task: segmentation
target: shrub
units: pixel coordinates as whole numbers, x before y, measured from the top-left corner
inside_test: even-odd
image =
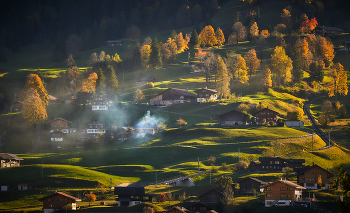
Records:
[[[143,86],[145,89],[152,88],[154,87],[154,83],[153,82],[149,82],[147,83]]]
[[[274,121],[269,121],[269,125],[272,126],[274,126]]]
[[[238,171],[242,171],[247,170],[245,169],[249,166],[248,165],[245,161],[242,160],[240,161],[236,164],[236,167]]]
[[[251,108],[249,106],[243,103],[241,103],[237,108],[238,111],[242,112],[247,113],[247,111]]]

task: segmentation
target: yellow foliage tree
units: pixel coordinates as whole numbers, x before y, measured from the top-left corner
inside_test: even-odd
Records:
[[[171,55],[171,54],[170,50],[169,50],[167,45],[161,42],[159,42],[161,57],[163,62],[169,59]]]
[[[301,55],[302,59],[302,63],[304,70],[307,69],[312,62],[313,61],[313,57],[312,53],[309,48],[309,43],[308,45],[307,39],[299,39],[296,43],[296,45]]]
[[[40,78],[37,74],[29,74],[27,78],[26,84],[22,90],[19,98],[23,102],[26,98],[28,92],[31,88],[36,90],[39,95],[40,98],[45,105],[46,106],[48,105],[49,101],[48,93],[47,92],[43,85],[43,84]]]
[[[230,80],[228,72],[225,64],[221,56],[218,56],[216,60],[217,68],[216,79],[216,89],[218,93],[218,94],[221,98],[223,97],[227,97],[230,95],[230,91],[229,86]]]
[[[149,66],[148,61],[149,63],[151,48],[150,50],[150,45],[143,45],[140,50],[141,56],[141,64],[143,67],[148,68]]]
[[[268,67],[269,66],[265,66],[264,69],[263,77],[262,82],[263,82],[263,86],[267,88],[272,87],[271,71]]]
[[[245,59],[240,55],[237,55],[237,59],[235,67],[235,72],[239,81],[244,84],[248,84],[247,68]]]
[[[277,46],[276,47],[272,55],[271,56],[271,64],[272,73],[276,74],[278,85],[281,85],[281,80],[283,80],[285,82],[289,82],[291,79],[291,70],[293,69],[292,60],[287,56],[283,47]]]
[[[199,35],[199,41],[202,46],[212,46],[217,44],[217,40],[215,35],[213,27],[210,25],[206,26],[205,26]]]
[[[220,46],[225,43],[225,38],[223,33],[221,29],[220,30],[219,26],[215,32],[215,38],[216,36],[218,46]]]
[[[178,49],[177,45],[175,41],[175,39],[169,38],[168,39],[166,45],[167,47],[170,51],[170,56],[171,58],[175,58],[177,53],[178,53]]]
[[[336,94],[338,93],[345,96],[348,92],[347,78],[347,74],[346,71],[344,71],[343,67],[344,66],[339,63],[336,64],[331,67],[331,69],[329,75],[330,80],[327,87],[328,91],[328,96],[330,97],[335,96],[335,100],[337,101],[337,97]]]
[[[257,22],[254,22],[251,26],[250,31],[250,35],[252,39],[253,40],[257,39],[259,35],[259,32]]]
[[[45,104],[40,97],[40,96],[37,91],[33,88],[29,88],[26,92],[25,94],[25,98],[23,102],[23,116],[27,121],[29,123],[34,126],[35,130],[35,126],[38,121],[43,121],[47,119],[46,105]]]
[[[270,34],[268,30],[266,28],[264,31],[263,29],[260,33],[261,36],[266,38],[270,36]]]
[[[285,9],[284,8],[281,14],[281,19],[284,25],[288,27],[286,28],[291,28],[292,23],[291,20],[291,14],[289,10]]]
[[[334,51],[334,47],[332,42],[324,37],[320,36],[317,36],[317,44],[318,44],[316,49],[317,49],[321,59],[323,60],[326,66],[327,67],[332,66],[334,57],[335,57]]]
[[[95,90],[96,84],[97,78],[98,80],[98,76],[95,72],[91,74],[90,74],[88,78],[89,79],[85,79],[80,90],[82,92],[94,92]]]
[[[233,31],[229,38],[229,44],[233,44],[236,43],[238,47],[238,43],[239,41],[243,41],[245,40],[247,36],[246,28],[241,22],[237,22],[233,25],[232,29]]]
[[[175,41],[177,45],[178,51],[181,52],[182,52],[188,49],[187,43],[185,39],[184,40],[183,35],[181,31],[176,37]]]
[[[260,67],[260,63],[256,55],[256,53],[255,49],[252,49],[248,51],[248,52],[244,57],[246,64],[248,72],[251,78],[252,73],[256,73],[257,69]]]
[[[140,89],[137,89],[134,97],[134,103],[137,103],[145,98],[145,97]]]

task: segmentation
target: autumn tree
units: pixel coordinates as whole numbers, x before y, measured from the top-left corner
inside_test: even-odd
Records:
[[[119,84],[118,79],[115,72],[114,67],[109,65],[108,68],[108,78],[106,78],[107,95],[110,97],[115,96],[116,92],[117,94]]]
[[[170,59],[174,59],[175,58],[177,53],[178,53],[178,48],[176,43],[174,39],[170,38],[169,37],[166,43],[166,45],[170,52]]]
[[[252,40],[256,40],[257,39],[259,35],[259,31],[258,27],[257,22],[255,22],[251,25],[250,30],[250,36]]]
[[[184,191],[182,195],[179,195],[179,199],[181,203],[184,203],[188,198],[188,197]]]
[[[39,95],[40,99],[41,99],[45,106],[47,106],[49,102],[49,99],[48,94],[40,78],[37,74],[29,74],[26,81],[26,84],[22,90],[20,94],[19,100],[24,101],[26,97],[27,93],[31,88],[35,90],[36,90]]]
[[[266,29],[264,31],[263,29],[260,33],[260,37],[261,36],[265,38],[268,38],[270,35],[269,31]]]
[[[344,71],[343,67],[344,66],[339,63],[336,64],[331,67],[331,69],[329,75],[330,80],[327,87],[329,97],[335,96],[335,101],[337,101],[337,98],[336,94],[338,93],[341,95],[347,95],[348,91],[347,79],[347,75],[346,71]]]
[[[298,107],[294,107],[290,109],[287,113],[287,119],[290,120],[302,120],[303,114],[304,114],[302,110],[303,109],[301,109]]]
[[[141,36],[141,32],[139,28],[135,25],[131,25],[127,30],[126,33],[126,37],[133,39],[137,38]]]
[[[272,87],[271,72],[271,71],[268,66],[265,66],[263,70],[264,70],[263,73],[263,80],[262,78],[263,87],[268,88]]]
[[[43,121],[47,119],[46,105],[44,101],[41,99],[39,94],[36,89],[32,88],[28,88],[24,93],[23,95],[24,97],[22,113],[24,118],[26,119],[29,124],[33,125],[34,129],[35,132],[36,130],[36,123],[39,121]]]
[[[164,62],[169,59],[170,59],[171,55],[171,53],[167,45],[161,42],[159,42],[159,44],[161,56],[162,61]]]
[[[248,51],[248,52],[244,57],[246,63],[248,74],[249,72],[250,78],[252,74],[252,73],[256,73],[257,69],[260,67],[260,63],[256,55],[255,49],[252,49]]]
[[[299,52],[300,52],[302,60],[302,65],[304,70],[308,70],[307,69],[313,60],[313,56],[311,51],[309,50],[309,46],[307,40],[308,39],[298,39],[296,43],[296,47],[297,47]]]
[[[263,53],[264,51],[268,46],[266,39],[266,37],[262,36],[260,36],[259,39],[258,39],[256,44],[257,44],[259,55],[260,53],[260,60],[262,63],[263,57]]]
[[[220,30],[219,26],[215,32],[215,38],[216,36],[218,46],[220,46],[224,44],[225,42],[225,38],[223,33],[221,29]]]
[[[85,202],[89,202],[89,206],[90,206],[92,201],[93,203],[96,199],[96,195],[94,194],[90,191],[90,193],[86,193],[84,196],[84,200]]]
[[[182,126],[187,125],[187,123],[183,118],[182,120],[180,116],[180,119],[176,120],[176,125],[180,127],[181,129]]]
[[[151,51],[151,47],[148,45],[143,45],[140,50],[141,58],[141,65],[146,68],[150,67],[149,66],[150,55]]]
[[[177,34],[175,30],[174,29],[171,31],[170,38],[172,39],[176,39]]]
[[[218,94],[221,98],[226,97],[228,97],[230,94],[229,84],[230,80],[228,72],[225,64],[221,56],[218,56],[217,59],[217,72],[216,89],[218,93]]]
[[[83,82],[83,76],[78,67],[76,66],[75,66],[68,68],[68,69],[64,75],[64,84],[67,90],[73,95],[78,91],[81,86]]]
[[[279,34],[285,34],[287,29],[286,25],[284,24],[280,24],[282,23],[278,24],[274,27],[273,33],[272,31],[272,35],[277,36]]]
[[[97,78],[98,80],[98,75],[94,72],[95,73],[91,73],[88,78],[84,80],[82,86],[80,90],[82,92],[93,92],[95,91],[96,83]]]
[[[315,49],[316,54],[322,59],[325,64],[326,67],[331,67],[329,66],[333,65],[333,60],[335,56],[334,50],[334,46],[331,40],[321,36],[317,36],[316,39],[316,44],[317,42]]]
[[[202,46],[212,46],[217,44],[217,40],[215,35],[213,27],[210,25],[206,26],[205,26],[199,35],[199,41]]]
[[[183,35],[181,31],[176,37],[175,41],[177,45],[179,53],[180,52],[182,52],[188,49],[187,43],[185,39],[184,40]]]
[[[296,45],[295,45],[291,48],[290,52],[290,56],[292,61],[293,70],[292,71],[292,79],[293,83],[300,83],[303,77],[303,69],[301,53]]]
[[[149,206],[144,206],[143,211],[143,213],[154,213],[154,208],[153,208]]]
[[[232,187],[233,183],[232,179],[231,177],[227,175],[228,176],[221,176],[221,177],[214,180],[214,184],[215,188],[219,189],[220,190],[224,189],[228,187]]]
[[[162,66],[162,62],[161,58],[160,49],[158,41],[156,37],[154,37],[151,44],[151,48],[149,60],[149,64],[152,68],[157,69],[161,68]]]
[[[209,56],[208,55],[208,52],[206,51],[202,51],[202,49],[198,49],[197,53],[195,53],[195,58],[199,60],[200,62],[204,61],[205,57]]]
[[[230,35],[228,40],[229,44],[233,44],[236,43],[238,47],[238,43],[239,41],[243,41],[245,40],[247,36],[246,28],[241,22],[237,22],[233,25],[232,30],[232,34]]]
[[[325,100],[321,108],[321,114],[318,119],[318,121],[321,125],[326,126],[333,120],[334,120],[334,116],[333,115],[335,114],[335,110],[332,104],[329,100]]]
[[[234,66],[235,71],[234,72],[237,77],[238,80],[243,84],[248,84],[247,68],[245,59],[240,55],[238,55],[237,54],[236,59],[235,68]]]
[[[313,30],[315,29],[318,24],[318,23],[315,17],[309,20],[310,19],[308,19],[304,21],[301,23],[301,27],[300,28],[303,33],[309,33]]]
[[[196,30],[194,28],[193,31],[192,31],[190,40],[188,46],[190,49],[194,49],[196,47],[200,45],[198,34]]]
[[[160,194],[160,200],[161,202],[165,202],[166,201],[166,197],[165,194],[161,193],[163,194]]]
[[[106,78],[104,74],[104,71],[100,68],[97,75],[98,75],[98,77],[96,81],[96,93],[102,95],[104,95],[106,92]]]
[[[204,61],[203,63],[205,68],[206,82],[207,84],[211,82],[212,76],[213,75],[217,74],[217,65],[218,67],[217,60],[217,55],[216,55],[212,52],[207,52],[207,54],[205,58],[204,56]]]
[[[144,45],[151,45],[152,41],[153,40],[149,37],[146,37],[143,44],[142,43],[142,47]]]
[[[271,64],[270,64],[273,75],[274,73],[277,77],[278,86],[279,85],[281,85],[281,81],[288,82],[291,80],[291,71],[293,67],[292,64],[292,60],[287,56],[283,47],[277,46],[276,47],[272,55],[271,56]]]
[[[281,14],[281,20],[284,25],[289,29],[291,29],[292,24],[291,15],[290,11],[286,9],[283,9],[282,13]]]
[[[145,97],[140,89],[137,89],[134,96],[133,102],[137,104],[137,103],[145,98]]]
[[[213,165],[215,163],[216,159],[216,157],[211,155],[211,156],[207,158],[207,162],[211,164],[209,165]]]

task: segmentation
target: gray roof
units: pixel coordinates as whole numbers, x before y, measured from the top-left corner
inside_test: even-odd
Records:
[[[339,28],[333,27],[318,26],[318,28],[320,28],[326,30],[335,31],[339,31],[343,32],[345,31]]]
[[[172,88],[168,88],[171,89],[183,95],[188,96],[196,97],[196,95],[192,93],[187,91],[188,90],[182,89]]]
[[[241,114],[245,115],[243,116],[248,116],[249,118],[249,115],[244,113],[237,110],[232,110],[230,111],[217,116],[215,117],[220,117],[224,115],[229,113],[234,112]]]
[[[256,178],[252,177],[248,177],[242,180],[238,181],[239,183],[248,179],[251,179],[262,184],[262,185],[266,185],[267,183]]]
[[[201,90],[205,90],[215,93],[217,93],[217,91],[212,89],[204,88],[200,89],[199,89],[194,92],[199,93],[197,91]]]
[[[49,121],[46,122],[49,123],[50,123],[56,120],[63,120],[69,123],[73,123],[69,121],[59,117],[54,119],[53,119]]]
[[[280,182],[285,183],[285,184],[295,188],[303,189],[307,189],[306,188],[294,183],[290,181],[284,180],[279,180],[277,181],[276,181],[272,183],[265,185],[265,187],[269,186],[278,182]]]
[[[155,81],[155,78],[141,78],[140,81]]]
[[[266,161],[278,159],[281,159],[285,161],[297,163],[297,162],[300,163],[305,163],[305,159],[286,159],[278,157],[259,157],[259,161],[261,162],[262,161]]]
[[[145,195],[145,191],[144,187],[115,187],[114,190],[114,194],[117,195]]]
[[[6,159],[19,160],[23,160],[23,159],[13,154],[9,153],[0,153],[0,159]]]

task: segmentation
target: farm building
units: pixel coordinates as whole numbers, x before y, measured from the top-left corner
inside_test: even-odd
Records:
[[[43,212],[46,213],[50,213],[59,210],[63,210],[67,204],[71,204],[71,209],[69,210],[76,210],[76,202],[80,202],[82,200],[62,192],[56,192],[56,193],[49,195],[39,199],[38,200],[43,202]]]
[[[297,175],[298,184],[303,185],[305,188],[310,189],[317,189],[317,183],[319,178],[321,178],[322,183],[321,187],[325,189],[329,188],[330,180],[332,176],[333,178],[333,174],[324,169],[317,165],[312,165],[314,166],[308,166],[306,167],[300,172]]]
[[[267,108],[264,108],[252,114],[255,118],[256,116],[256,123],[259,125],[261,125],[265,123],[266,122],[273,121],[276,126],[278,118],[279,113]]]
[[[116,199],[117,202],[118,200],[118,206],[130,206],[145,202],[153,203],[152,202],[152,197],[151,195],[147,195],[146,196],[144,187],[114,187],[114,194],[119,196]]]
[[[91,102],[92,108],[92,110],[108,110],[108,109],[111,105],[111,101],[107,98],[101,95],[94,95],[94,97],[93,97]]]
[[[136,86],[140,86],[144,85],[148,83],[152,83],[156,82],[156,79],[154,78],[142,78],[138,81],[136,81]]]
[[[51,133],[55,131],[60,131],[64,133],[71,133],[77,130],[72,128],[71,127],[72,122],[69,121],[62,118],[56,118],[46,122],[51,126],[49,127],[50,133]]]
[[[23,103],[21,101],[18,101],[14,102],[14,103],[10,105],[10,111],[13,112],[21,111],[23,106]]]
[[[306,189],[306,188],[292,182],[284,180],[280,180],[275,182],[268,184],[264,186],[265,196],[265,207],[270,207],[272,206],[280,200],[300,200],[302,197],[302,189]]]
[[[49,103],[51,104],[55,103],[59,103],[60,102],[58,98],[51,95],[48,95],[49,99]]]
[[[219,125],[232,126],[242,126],[246,125],[247,122],[249,122],[249,115],[246,114],[236,110],[232,110],[230,111],[225,113],[217,116]]]
[[[175,104],[177,104],[189,102],[194,102],[196,99],[196,95],[190,92],[188,92],[188,90],[173,88],[169,88],[161,93],[150,98],[150,105],[161,105],[165,106]]]
[[[85,124],[86,128],[86,133],[91,134],[106,133],[106,132],[108,129],[108,124],[100,121],[98,120],[95,120],[91,121]]]
[[[197,102],[206,102],[207,100],[209,101],[213,101],[217,100],[217,91],[215,90],[204,88],[202,89],[200,89],[195,91],[197,94]]]
[[[252,161],[248,167],[249,171],[283,171],[283,168],[287,167],[292,168],[300,168],[304,167],[303,163],[305,163],[305,159],[285,159],[278,157],[259,157],[259,161]]]
[[[332,27],[318,26],[314,29],[315,34],[323,36],[327,36],[341,34],[345,32],[345,31],[339,28]]]
[[[267,183],[260,180],[256,178],[250,177],[249,177],[242,180],[238,181],[240,187],[239,191],[241,192],[239,193],[246,193],[253,194],[255,189],[256,194],[257,193],[262,193],[264,188],[263,188]]]
[[[166,213],[187,213],[188,211],[186,208],[182,207],[175,206],[165,212]]]
[[[50,133],[50,140],[53,142],[62,142],[64,137],[64,133],[61,131],[54,131]]]
[[[187,203],[182,206],[190,212],[206,213],[212,210],[214,210],[208,206],[204,205],[203,203],[195,202],[189,202],[191,203]]]
[[[110,46],[122,46],[123,42],[123,40],[109,40],[108,42],[107,40],[107,45]]]
[[[94,94],[87,92],[77,92],[74,98],[76,104],[85,105],[89,105],[91,101],[92,95]]]
[[[302,121],[294,120],[296,121],[292,120],[289,120],[285,121],[285,126],[290,127],[304,127],[304,122]]]
[[[9,153],[0,153],[0,157],[1,167],[9,167],[20,166],[20,161],[23,160],[23,159],[13,154]]]
[[[211,190],[199,196],[198,197],[201,203],[211,206],[216,204],[221,199],[223,199],[223,194],[220,192],[214,189]]]

